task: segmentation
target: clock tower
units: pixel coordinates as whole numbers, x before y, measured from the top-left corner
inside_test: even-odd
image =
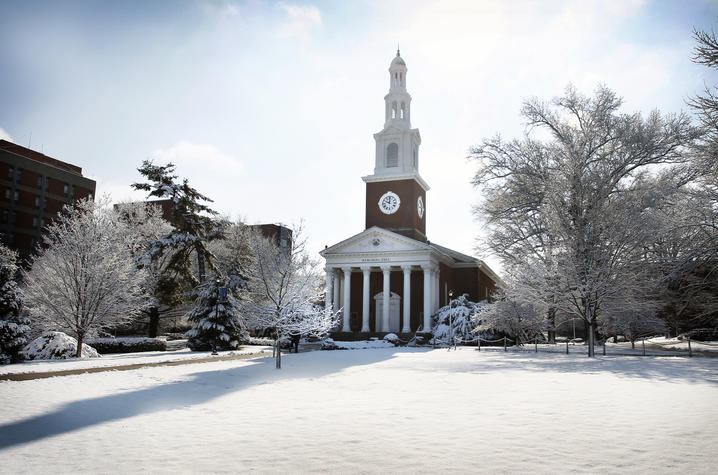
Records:
[[[385,97],[385,118],[383,130],[374,135],[376,146],[374,174],[363,177],[366,187],[366,228],[377,226],[403,235],[419,241],[426,242],[426,192],[430,188],[418,173],[418,154],[421,138],[418,129],[411,129],[410,110],[411,97],[406,89],[406,65],[398,50],[389,67],[390,83],[389,93]]]

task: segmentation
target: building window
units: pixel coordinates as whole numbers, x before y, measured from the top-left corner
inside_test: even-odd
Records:
[[[24,171],[20,168],[17,169],[16,178],[16,183],[20,183],[21,181],[22,175],[22,171]]]
[[[16,204],[19,200],[19,192],[16,190],[14,193],[14,201]]]
[[[14,179],[14,172],[15,170],[13,166],[9,166],[8,169],[8,179],[9,181],[13,181]]]
[[[39,224],[39,220],[38,217],[34,216],[33,219],[33,228],[36,229],[37,229]]]
[[[9,217],[9,221],[11,225],[15,225],[16,223],[16,217],[17,219],[16,212],[14,211],[10,211]]]
[[[7,209],[3,209],[2,212],[2,223],[7,224],[9,219],[9,212]]]
[[[46,177],[45,180],[45,191],[47,192],[49,191],[50,183],[50,177]]]
[[[35,208],[38,209],[40,208],[40,198],[41,197],[37,196],[35,198]]]
[[[6,188],[5,191],[5,200],[9,202],[11,201],[12,191],[11,189]]]
[[[398,167],[398,144],[394,143],[390,143],[387,148],[386,157],[386,167]]]
[[[64,184],[63,193],[64,197],[67,198],[69,194],[69,186],[68,184]]]
[[[47,198],[43,198],[42,204],[42,208],[43,212],[46,212],[47,210]]]
[[[72,198],[74,198],[75,194],[75,185],[73,185],[75,184],[71,185],[71,189],[70,196]]]
[[[43,228],[44,228],[46,224],[46,220],[45,218],[41,218],[40,223],[40,227]]]
[[[38,175],[37,180],[37,189],[40,190],[42,189],[43,179],[42,175]]]

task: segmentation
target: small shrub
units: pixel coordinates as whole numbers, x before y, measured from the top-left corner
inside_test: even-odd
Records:
[[[99,354],[118,353],[127,353],[157,351],[166,351],[167,347],[167,341],[163,339],[138,337],[134,338],[126,337],[121,338],[99,338],[87,340],[89,344],[95,348]]]

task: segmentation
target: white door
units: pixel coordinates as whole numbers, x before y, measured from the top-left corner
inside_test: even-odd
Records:
[[[389,328],[387,329],[383,328],[383,292],[376,294],[374,298],[376,303],[376,332],[393,332],[398,333],[400,330],[400,319],[401,297],[397,294],[392,292],[390,295],[389,316]]]

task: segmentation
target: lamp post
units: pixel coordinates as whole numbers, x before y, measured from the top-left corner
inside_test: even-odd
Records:
[[[451,347],[454,340],[453,333],[453,290],[450,290],[448,296],[449,294],[449,323],[450,321],[449,328],[449,352],[451,349]]]

